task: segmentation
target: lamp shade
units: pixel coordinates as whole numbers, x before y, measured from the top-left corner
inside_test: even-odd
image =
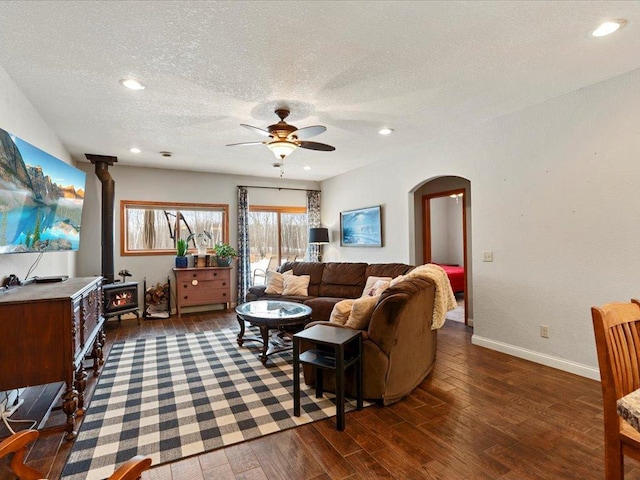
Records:
[[[271,150],[278,159],[283,159],[295,150],[298,147],[295,143],[287,141],[282,141],[278,140],[267,143],[267,147]]]
[[[327,228],[309,228],[308,242],[311,244],[324,244],[329,243],[329,234]]]

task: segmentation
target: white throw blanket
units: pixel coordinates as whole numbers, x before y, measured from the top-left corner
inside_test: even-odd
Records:
[[[434,308],[432,324],[432,329],[437,329],[444,325],[447,312],[457,307],[457,302],[451,287],[450,282],[446,273],[440,266],[433,264],[426,264],[417,267],[407,274],[405,278],[413,278],[411,277],[424,278],[430,280],[435,284],[435,291]]]

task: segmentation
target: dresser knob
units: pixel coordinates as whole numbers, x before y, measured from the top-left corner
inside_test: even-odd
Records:
[[[197,273],[193,273],[193,275],[192,273],[193,277],[197,277]]]
[[[187,298],[188,300],[188,296],[187,296],[182,297],[186,300]]]
[[[226,282],[223,282],[223,286],[226,286]]]
[[[217,272],[215,272],[213,273],[214,277],[217,276]]]
[[[227,294],[225,293],[223,293],[223,295],[225,298]]]

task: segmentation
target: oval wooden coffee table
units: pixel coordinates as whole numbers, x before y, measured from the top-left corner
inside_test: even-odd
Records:
[[[245,341],[257,341],[263,344],[262,352],[260,356],[261,363],[266,364],[268,356],[274,353],[292,349],[292,342],[270,342],[269,330],[277,329],[284,333],[284,327],[304,324],[311,316],[312,311],[310,307],[299,303],[273,300],[261,300],[242,304],[236,307],[237,319],[241,328],[237,337],[238,345],[242,346]],[[260,328],[261,338],[254,336],[245,336],[245,321]]]

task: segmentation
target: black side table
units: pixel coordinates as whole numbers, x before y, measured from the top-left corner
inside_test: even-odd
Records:
[[[323,394],[323,370],[335,370],[336,382],[336,409],[337,419],[336,428],[340,431],[344,430],[345,423],[344,404],[344,374],[347,367],[356,366],[357,410],[363,409],[362,386],[362,339],[360,331],[335,327],[316,325],[293,335],[294,416],[300,416],[300,365],[305,364],[316,367],[316,397],[321,398]],[[300,340],[306,340],[320,347],[332,347],[332,349],[313,348],[300,354]],[[346,358],[346,348],[350,343],[355,343],[355,352],[350,349]]]

